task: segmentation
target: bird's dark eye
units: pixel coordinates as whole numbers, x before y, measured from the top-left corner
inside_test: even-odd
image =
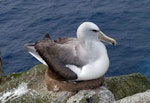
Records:
[[[94,29],[90,30],[94,32],[100,32],[98,30]]]

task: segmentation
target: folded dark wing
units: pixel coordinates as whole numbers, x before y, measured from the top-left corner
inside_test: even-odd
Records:
[[[76,74],[68,68],[67,69],[66,64],[70,64],[80,66],[82,66],[82,64],[79,58],[76,53],[76,49],[78,45],[78,42],[76,38],[60,38],[54,41],[50,39],[48,35],[46,35],[45,38],[35,43],[34,47],[36,51],[40,56],[47,64],[51,70],[51,71],[55,73],[61,77],[66,80],[73,80],[77,79],[77,74]]]

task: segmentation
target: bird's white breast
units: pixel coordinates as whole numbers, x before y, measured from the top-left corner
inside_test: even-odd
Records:
[[[86,64],[82,67],[82,71],[83,72],[79,73],[78,78],[78,80],[89,80],[98,78],[104,75],[108,69],[109,65],[109,59],[108,57],[106,48],[103,43],[99,42],[94,42],[93,44],[89,45],[91,47],[83,47],[83,50],[81,47],[80,51],[81,49],[80,53],[82,61]]]

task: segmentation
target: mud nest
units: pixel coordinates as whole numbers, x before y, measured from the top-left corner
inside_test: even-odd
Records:
[[[65,91],[76,92],[80,90],[94,89],[98,88],[103,85],[104,81],[104,76],[94,80],[84,81],[74,82],[64,81],[57,79],[57,76],[53,73],[49,70],[51,69],[47,69],[45,73],[45,80],[47,87],[48,90],[50,91],[54,91],[56,92],[61,91]]]

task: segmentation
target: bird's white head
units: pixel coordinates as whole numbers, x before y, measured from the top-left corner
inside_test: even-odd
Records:
[[[101,39],[99,40],[104,41],[111,44],[116,45],[116,40],[112,38],[109,37],[102,32],[97,25],[91,22],[85,22],[83,23],[78,27],[77,32],[77,38],[79,38],[79,40],[96,40]]]

